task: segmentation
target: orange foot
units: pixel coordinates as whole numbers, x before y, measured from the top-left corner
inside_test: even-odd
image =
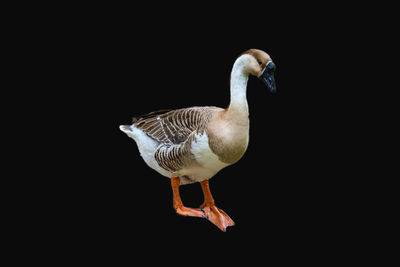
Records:
[[[220,229],[225,232],[227,227],[235,225],[233,221],[223,210],[216,207],[215,204],[203,204],[201,207],[202,211],[203,211],[206,218]]]
[[[175,207],[176,213],[181,214],[179,215],[186,216],[199,217],[204,218],[205,216],[203,212],[199,209],[189,208],[182,205],[183,206],[179,206]]]

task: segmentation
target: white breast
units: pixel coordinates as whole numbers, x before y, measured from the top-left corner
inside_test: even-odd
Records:
[[[191,152],[195,157],[197,161],[203,168],[208,170],[215,174],[216,173],[223,168],[229,165],[219,160],[218,156],[212,152],[209,145],[208,138],[207,134],[203,133],[205,134],[194,136],[196,137],[194,141],[192,141],[191,146]]]

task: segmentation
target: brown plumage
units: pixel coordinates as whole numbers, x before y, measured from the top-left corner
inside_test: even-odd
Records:
[[[214,114],[222,109],[215,107],[192,107],[175,110],[161,110],[149,113],[145,115],[133,118],[134,126],[140,129],[150,137],[160,143],[158,148],[155,153],[155,159],[161,167],[168,171],[174,172],[179,170],[194,161],[193,156],[190,152],[191,144],[196,134],[202,134],[207,127],[210,120]]]

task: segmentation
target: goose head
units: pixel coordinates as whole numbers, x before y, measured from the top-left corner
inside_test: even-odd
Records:
[[[247,73],[255,76],[262,80],[268,88],[272,93],[276,91],[276,87],[275,83],[274,72],[276,68],[274,63],[268,54],[261,50],[255,49],[249,49],[240,56],[246,55],[247,61],[245,65],[245,70]]]

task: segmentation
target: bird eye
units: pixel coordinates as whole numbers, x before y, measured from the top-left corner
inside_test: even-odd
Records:
[[[258,61],[259,65],[262,65],[262,62],[260,61]]]

